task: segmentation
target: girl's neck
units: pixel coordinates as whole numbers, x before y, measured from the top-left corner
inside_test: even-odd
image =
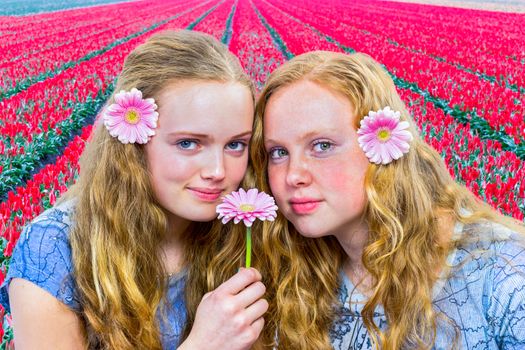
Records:
[[[347,229],[343,232],[335,234],[335,236],[339,242],[348,257],[348,261],[350,265],[357,265],[362,264],[362,256],[364,248],[368,241],[368,225],[364,222],[360,222],[354,225],[353,225]]]
[[[372,281],[372,277],[361,262],[357,264],[352,264],[348,259],[343,262],[343,271],[348,279],[352,282],[358,292],[367,297],[370,297],[372,294],[373,285]]]
[[[168,231],[164,239],[161,243],[160,250],[161,258],[164,263],[167,274],[170,275],[176,274],[182,270],[185,264],[184,260],[185,242],[184,238],[192,228],[192,222],[188,220],[183,220],[179,218],[174,218],[168,215]]]
[[[167,237],[166,235],[167,240],[179,240],[183,238],[184,233],[188,231],[192,223],[192,221],[174,215],[170,213],[167,213],[167,226],[168,232]]]
[[[347,256],[343,264],[343,270],[346,275],[352,282],[359,292],[368,295],[372,285],[371,281],[371,277],[368,273],[362,262],[363,251],[368,241],[368,225],[364,222],[360,222],[360,223],[349,228],[343,233],[335,235]]]

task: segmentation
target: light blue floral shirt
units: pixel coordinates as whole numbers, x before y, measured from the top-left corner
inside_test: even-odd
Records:
[[[514,240],[518,235],[500,225],[489,223],[471,225],[457,225],[456,234],[479,237],[462,245],[452,252],[448,258],[449,272],[444,272],[434,287],[433,300],[435,310],[443,314],[452,322],[459,333],[459,339],[456,348],[488,350],[497,349],[525,349],[525,245]],[[339,350],[373,349],[372,343],[362,319],[361,314],[366,298],[355,289],[351,281],[342,272],[342,282],[340,289],[339,298],[343,306],[340,315],[331,329],[331,338],[334,349]],[[454,328],[450,322],[441,319],[438,323],[437,336],[434,349],[451,349],[455,333]],[[374,322],[384,331],[387,326],[387,320],[380,305],[375,311]]]
[[[8,273],[0,289],[0,303],[9,311],[8,285],[13,278],[20,278],[30,281],[46,291],[77,313],[82,313],[82,305],[77,293],[73,272],[69,234],[72,225],[71,216],[74,206],[71,201],[48,210],[32,221],[22,232],[13,252]],[[175,349],[179,344],[186,320],[186,311],[184,299],[185,273],[170,278],[167,294],[167,302],[159,309],[164,311],[163,316],[159,310],[158,318],[160,326],[163,349]]]

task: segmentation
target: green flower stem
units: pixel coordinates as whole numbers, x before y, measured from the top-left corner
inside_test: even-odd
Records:
[[[250,268],[251,264],[251,247],[252,243],[251,234],[251,227],[247,227],[246,234],[246,265],[245,263],[246,268]]]

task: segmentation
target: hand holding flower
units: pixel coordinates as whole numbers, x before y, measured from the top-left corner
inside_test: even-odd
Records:
[[[258,338],[264,326],[264,314],[268,309],[268,303],[263,297],[266,289],[261,280],[263,276],[255,269],[251,268],[247,269],[242,268],[235,275],[214,290],[204,295],[197,309],[194,324],[188,337],[177,350],[204,349],[213,350],[218,349],[241,350],[250,349]]]

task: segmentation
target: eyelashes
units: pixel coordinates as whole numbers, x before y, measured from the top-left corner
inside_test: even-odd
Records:
[[[321,157],[326,155],[330,153],[335,147],[335,143],[325,140],[317,140],[312,143],[309,152],[312,156],[316,156]],[[278,161],[283,159],[288,156],[289,156],[289,152],[283,147],[272,147],[268,152],[269,158],[273,161]]]
[[[333,149],[334,145],[332,142],[326,141],[315,141],[313,145],[313,148],[314,152],[320,153],[324,153],[328,152]]]
[[[177,147],[182,150],[196,150],[198,146],[198,144],[196,140],[185,140],[187,139],[179,141],[176,144]]]
[[[246,142],[242,141],[232,141],[234,142],[230,142],[226,147],[235,152],[242,152],[246,149],[248,145]]]
[[[269,154],[270,159],[275,160],[281,159],[287,156],[288,154],[288,152],[283,148],[273,148],[268,152]]]
[[[176,147],[183,151],[196,151],[202,148],[203,146],[199,140],[191,139],[184,139],[175,143]],[[248,146],[248,142],[243,140],[241,141],[233,141],[229,143],[225,146],[225,149],[231,152],[236,153],[243,153]]]

